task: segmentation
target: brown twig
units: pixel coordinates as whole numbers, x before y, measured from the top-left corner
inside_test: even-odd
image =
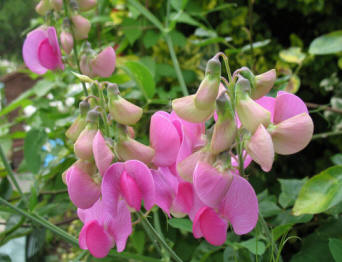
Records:
[[[322,105],[314,103],[309,102],[305,102],[306,106],[310,108],[315,108],[328,111],[334,112],[340,114],[342,114],[342,110],[337,108],[330,107],[326,105]]]

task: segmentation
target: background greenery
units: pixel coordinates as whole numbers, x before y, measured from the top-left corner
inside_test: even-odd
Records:
[[[153,14],[168,31],[163,33],[132,1],[98,0],[97,9],[86,13],[92,25],[89,40],[95,50],[108,45],[115,47],[118,56],[116,73],[108,80],[119,84],[123,95],[144,108],[145,115],[136,127],[136,133],[139,140],[148,143],[148,128],[150,115],[157,110],[170,110],[170,100],[184,94],[170,51],[170,41],[173,46],[189,93],[194,93],[202,78],[207,60],[220,50],[228,55],[233,70],[245,65],[250,67],[256,75],[272,68],[277,68],[278,79],[271,95],[275,95],[277,90],[286,90],[295,93],[309,104],[317,135],[305,150],[292,156],[277,156],[272,172],[265,174],[254,164],[246,170],[258,194],[260,209],[270,228],[277,247],[282,250],[283,261],[299,262],[304,261],[342,261],[342,192],[342,143],[342,84],[341,80],[342,58],[342,23],[342,2],[338,0],[298,0],[236,1],[202,0],[140,1],[142,5]],[[63,134],[78,113],[77,107],[82,95],[78,80],[67,70],[61,73],[49,72],[40,79],[21,66],[21,46],[26,33],[44,22],[44,18],[37,16],[34,11],[35,1],[10,0],[0,2],[0,73],[7,73],[9,66],[4,60],[14,62],[19,70],[38,80],[35,86],[10,103],[5,103],[4,94],[5,85],[1,85],[0,141],[9,158],[17,151],[23,151],[23,162],[15,169],[21,180],[29,184],[29,212],[39,214],[77,236],[82,224],[75,217],[75,207],[71,204],[60,176],[75,160],[70,143]],[[267,239],[267,232],[259,226],[249,235],[240,237],[229,232],[227,243],[221,247],[214,247],[202,240],[194,239],[191,232],[191,222],[186,219],[168,219],[160,212],[155,210],[153,223],[159,223],[168,242],[184,261],[271,261],[272,245]],[[4,245],[14,238],[26,236],[25,255],[28,261],[69,261],[79,255],[81,251],[47,231],[1,206],[0,215],[4,220],[5,231],[0,233],[0,245]],[[126,258],[116,258],[125,262],[130,255],[133,262],[147,259],[136,255],[158,259],[158,253],[139,224],[128,241]],[[18,194],[9,183],[1,163],[1,196],[23,208],[23,203],[17,202]],[[20,123],[31,128],[28,132],[23,131],[9,132],[13,123]],[[59,16],[51,16],[45,19],[57,26],[62,25]],[[24,139],[23,147],[12,147],[13,139]],[[19,114],[9,122],[8,114],[19,108]],[[110,258],[100,261],[110,261],[118,254],[113,251]],[[10,261],[6,255],[0,255],[0,261]],[[98,261],[90,256],[85,256],[86,261]]]

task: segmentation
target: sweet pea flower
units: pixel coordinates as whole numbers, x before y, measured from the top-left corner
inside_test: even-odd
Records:
[[[114,215],[118,214],[117,213],[120,198],[124,199],[125,203],[130,207],[137,211],[139,211],[141,207],[141,201],[144,200],[144,205],[147,210],[151,209],[155,202],[155,187],[152,175],[148,167],[142,162],[135,160],[131,160],[124,162],[118,162],[111,165],[105,172],[102,182],[102,197],[106,209]]]
[[[79,208],[77,212],[79,217],[84,224],[79,235],[79,245],[81,249],[88,249],[89,251],[94,257],[101,258],[105,257],[114,246],[116,244],[118,252],[122,252],[125,248],[127,239],[132,232],[131,217],[130,212],[124,201],[120,200],[118,203],[116,215],[115,217],[105,209],[103,200],[98,200],[91,208],[84,210]]]
[[[44,28],[41,27],[30,32],[27,36],[24,42],[22,52],[24,61],[27,67],[33,72],[40,74],[44,74],[48,70],[64,69],[61,57],[61,53],[57,37],[56,31],[54,27],[50,27]]]
[[[271,124],[267,129],[271,136],[275,152],[282,155],[287,155],[297,153],[306,147],[312,138],[313,132],[313,122],[308,112],[308,110],[304,102],[297,96],[293,94],[282,91],[278,93],[276,98],[268,97],[263,97],[255,101],[271,113]]]

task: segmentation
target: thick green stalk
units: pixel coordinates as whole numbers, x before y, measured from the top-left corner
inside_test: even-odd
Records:
[[[321,133],[313,135],[312,140],[314,140],[322,138],[326,138],[332,136],[342,135],[342,131],[333,131],[329,132]]]
[[[114,251],[111,251],[109,255],[110,257],[114,257],[121,258],[131,261],[132,258],[135,261],[153,262],[160,262],[160,259],[154,258],[153,257],[149,257],[137,254],[133,254],[128,252],[122,252],[118,253]]]
[[[10,208],[19,214],[42,226],[47,229],[53,232],[65,240],[74,245],[78,246],[78,240],[63,230],[56,226],[37,214],[31,213],[28,212],[24,210],[13,205],[1,197],[0,198],[0,203]]]
[[[74,54],[74,56],[79,73],[82,74],[80,67],[80,62],[79,62],[77,46],[77,41],[75,37],[75,34],[73,26],[71,22],[70,15],[69,17],[68,5],[67,0],[63,0],[63,5],[65,13],[65,14],[68,18],[70,22],[70,29],[74,42],[73,48]],[[82,87],[86,97],[87,95],[88,97],[88,92],[84,82],[82,82]]]
[[[2,161],[10,179],[14,185],[20,195],[23,200],[27,203],[27,199],[26,195],[24,195],[15,177],[15,175],[6,157],[1,145],[0,146],[0,157]]]
[[[154,238],[170,255],[176,262],[183,262],[181,258],[179,258],[177,254],[171,249],[165,241],[160,235],[154,228],[150,223],[147,218],[145,218],[144,214],[140,213],[138,213],[142,223],[147,227],[151,234]]]

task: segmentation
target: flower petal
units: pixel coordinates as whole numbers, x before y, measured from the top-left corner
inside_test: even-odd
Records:
[[[148,167],[143,163],[137,160],[129,160],[124,163],[125,167],[125,170],[130,177],[134,180],[140,191],[143,199],[144,201],[144,205],[147,210],[151,209],[152,207],[155,203],[155,187],[152,175]]]
[[[91,66],[93,73],[94,73],[99,76],[104,77],[110,77],[114,71],[115,70],[116,60],[116,55],[114,49],[111,47],[107,47],[97,55],[95,59],[91,61]]]
[[[196,193],[202,202],[206,205],[213,208],[217,208],[229,189],[232,179],[232,175],[229,173],[220,173],[217,169],[213,167],[209,164],[204,162],[198,162],[195,169],[194,174],[194,188]]]
[[[93,148],[93,153],[96,165],[99,170],[100,174],[103,176],[106,170],[110,165],[112,162],[114,158],[114,156],[112,152],[108,147],[102,135],[100,129],[95,136],[93,141],[92,150]]]
[[[275,98],[266,96],[264,96],[254,101],[256,102],[267,110],[271,113],[271,122],[273,122],[275,108],[276,100]]]
[[[57,67],[63,70],[64,68],[64,66],[62,62],[62,57],[57,35],[56,30],[54,27],[48,27],[47,32],[48,37],[50,45],[51,45],[53,49],[55,54],[56,54],[58,60],[58,64]]]
[[[234,232],[239,235],[248,233],[254,228],[257,222],[258,218],[258,201],[254,190],[247,180],[240,176],[234,175],[233,180],[228,192],[225,197],[219,212],[223,214],[223,215],[232,225]]]
[[[94,257],[98,258],[102,258],[106,256],[114,245],[114,242],[110,236],[99,223],[95,220],[94,220],[90,222],[90,223],[86,225],[85,236],[86,244],[89,251]]]
[[[141,193],[134,179],[128,175],[126,171],[123,171],[120,178],[120,191],[122,194],[128,205],[138,211],[140,210],[142,197]]]
[[[186,182],[182,182],[178,184],[178,187],[176,197],[173,203],[172,210],[173,214],[188,214],[191,210],[193,206],[193,197],[194,193],[193,188],[191,183]]]
[[[274,129],[271,130],[271,134],[274,146],[275,152],[284,155],[293,154],[298,152],[306,147],[310,141],[313,135],[313,122],[310,116],[306,113],[302,113],[283,121],[276,125]]]
[[[280,92],[282,93],[278,93],[278,95],[276,99],[275,108],[274,119],[274,123],[277,124],[285,120],[302,113],[308,113],[308,110],[304,102],[297,96],[293,94],[284,92]]]
[[[157,111],[151,118],[150,129],[150,139],[152,147],[155,149],[155,155],[153,159],[153,163],[158,166],[169,166],[176,162],[176,160],[180,145],[180,138],[176,128],[169,119],[165,117],[165,115]]]
[[[47,38],[47,34],[46,33],[43,29],[39,28],[28,34],[24,42],[22,52],[23,58],[26,65],[31,71],[36,73],[39,74],[44,74],[47,70],[41,63],[39,59],[38,53],[39,47],[42,41]]]

